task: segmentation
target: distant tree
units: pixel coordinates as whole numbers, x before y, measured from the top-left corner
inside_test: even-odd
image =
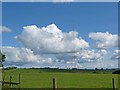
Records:
[[[77,68],[72,68],[72,70],[77,70]]]
[[[98,68],[95,68],[95,70],[98,70]]]
[[[5,55],[1,53],[1,50],[0,52],[0,61],[3,62],[5,61],[6,56]]]
[[[102,67],[101,70],[104,70]]]
[[[5,60],[6,56],[5,55],[1,53],[1,49],[0,51],[0,67],[4,68],[3,67],[3,63]]]

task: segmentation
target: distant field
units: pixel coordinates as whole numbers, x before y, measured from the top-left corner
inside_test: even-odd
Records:
[[[110,74],[113,72],[110,70],[105,71],[103,70],[99,71],[85,70],[56,70],[40,69],[13,69],[11,70],[5,70],[3,74],[4,77],[5,75],[5,80],[8,81],[9,81],[9,77],[10,75],[14,77],[13,78],[12,80],[15,82],[18,82],[18,75],[20,72],[21,76],[21,88],[52,88],[52,78],[56,78],[57,82],[58,89],[59,88],[112,88],[112,78],[115,78],[116,87],[118,87],[118,75],[116,74]]]

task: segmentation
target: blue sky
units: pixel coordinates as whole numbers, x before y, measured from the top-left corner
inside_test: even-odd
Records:
[[[3,33],[3,40],[2,42],[3,46],[22,47],[24,46],[17,40],[14,37],[21,34],[23,30],[23,26],[36,25],[39,27],[47,26],[48,25],[54,23],[58,28],[62,30],[62,32],[67,32],[72,31],[74,30],[78,32],[79,36],[83,38],[83,39],[91,44],[90,49],[94,48],[95,49],[96,49],[94,44],[95,41],[91,39],[88,37],[89,33],[94,32],[104,32],[102,33],[108,32],[112,34],[117,34],[118,32],[118,3],[113,2],[105,3],[96,3],[98,2],[90,3],[82,3],[84,2],[77,3],[73,2],[75,3],[40,3],[42,2],[36,3],[35,2],[29,3],[14,3],[9,3],[6,2],[2,3],[2,24],[12,30],[11,31],[10,33]],[[109,49],[110,51],[114,49],[114,47]]]

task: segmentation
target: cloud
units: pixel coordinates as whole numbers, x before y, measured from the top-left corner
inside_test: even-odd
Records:
[[[53,2],[74,2],[74,0],[53,0]]]
[[[32,65],[30,66],[41,67],[39,66],[43,67],[47,66],[51,67],[56,66],[54,67],[64,68],[62,67],[67,68],[74,68],[78,67],[78,68],[82,67],[83,68],[81,64],[81,63],[92,62],[96,62],[105,56],[108,53],[104,50],[100,50],[97,52],[96,53],[93,49],[92,51],[88,50],[85,51],[85,50],[81,52],[64,54],[54,54],[50,55],[46,54],[34,54],[30,49],[24,48],[19,48],[15,47],[5,46],[6,47],[2,47],[2,52],[6,55],[6,59],[4,65],[7,66],[28,66]]]
[[[50,55],[46,54],[37,54],[35,55],[30,49],[24,48],[9,47],[5,46],[7,47],[2,47],[2,50],[3,52],[6,56],[7,57],[4,64],[6,66],[10,65],[9,66],[13,65],[16,66],[26,66],[24,67],[31,65],[31,66],[40,67],[40,66],[44,67],[46,66],[53,67],[53,66],[61,68],[77,68],[75,67],[81,68],[79,67],[83,68],[84,67],[80,64],[86,63],[90,63],[93,64],[90,62],[97,62],[103,58],[107,55],[107,51],[105,50],[97,50],[99,51],[90,50],[92,51],[88,50],[84,50],[80,52],[75,53],[71,53],[53,54]]]
[[[68,32],[63,32],[54,24],[52,24],[45,27],[42,27],[40,28],[35,25],[28,26],[24,26],[23,28],[23,32],[19,35],[15,37],[18,41],[20,41],[23,45],[24,46],[29,49],[30,49],[36,54],[45,54],[50,53],[48,54],[57,53],[68,53],[80,51],[82,49],[87,48],[89,47],[89,43],[85,41],[85,40],[80,37],[78,37],[78,32],[74,31],[71,31],[67,33]]]
[[[80,51],[78,55],[80,55],[81,59],[89,62],[94,61],[100,60],[101,59],[105,56],[107,55],[107,51],[104,49],[102,49],[97,51],[93,50],[84,50],[81,54]]]
[[[44,62],[46,62],[48,61],[48,57],[51,58],[51,65],[55,65],[56,64],[61,67],[63,67],[59,65],[66,65],[68,68],[69,64],[71,67],[72,65],[70,64],[74,64],[73,66],[75,66],[82,63],[95,62],[96,62],[102,59],[107,55],[107,51],[104,49],[96,50],[98,51],[93,50],[89,50],[89,43],[85,41],[85,40],[78,36],[78,32],[75,31],[63,32],[54,24],[51,24],[44,27],[39,28],[38,26],[34,25],[28,26],[24,26],[23,28],[23,32],[15,37],[18,41],[22,43],[24,47],[32,51],[32,54],[36,56],[34,57],[38,56],[43,59],[44,57]],[[38,62],[37,60],[41,60],[41,59],[36,58],[38,59],[34,62]],[[21,56],[22,58],[22,55]],[[42,61],[39,61],[40,62]]]
[[[51,58],[47,57],[45,57],[42,55],[36,55],[33,53],[34,52],[29,49],[25,48],[20,48],[12,47],[8,46],[10,47],[2,47],[3,54],[4,53],[6,56],[6,58],[5,62],[8,66],[8,64],[15,65],[19,65],[30,64],[33,63],[31,64],[36,64],[51,63],[52,62]]]
[[[93,50],[82,50],[79,52],[72,53],[58,54],[55,55],[58,61],[58,62],[71,63],[71,64],[78,63],[90,63],[88,62],[92,63],[90,62],[96,62],[102,59],[107,55],[107,51],[104,49],[102,49],[97,51]]]
[[[89,35],[90,39],[91,37],[92,39],[97,41],[96,44],[97,48],[104,48],[117,47],[118,45],[118,35],[117,34],[113,34],[106,32],[107,33],[98,32],[96,33],[90,33]]]
[[[67,68],[78,68],[83,67],[78,63],[71,63],[71,60],[69,64],[69,61],[64,61],[64,63],[61,59],[61,62],[60,62],[56,60],[53,59],[55,58],[50,57],[46,54],[47,55],[41,55],[39,54],[35,55],[30,49],[24,48],[19,48],[15,47],[5,46],[6,47],[2,47],[2,52],[6,55],[6,59],[4,63],[5,66],[13,66],[22,67],[20,66],[25,67],[52,67]]]
[[[23,46],[22,48],[6,46],[1,48],[3,52],[7,57],[5,63],[7,65],[23,66],[27,67],[28,66],[43,67],[47,66],[48,67],[70,68],[83,68],[92,67],[94,68],[98,66],[99,67],[108,67],[108,64],[112,67],[116,65],[116,59],[115,62],[108,57],[107,57],[109,50],[108,52],[106,48],[115,47],[117,46],[117,40],[118,36],[115,34],[107,33],[109,32],[104,33],[100,32],[95,33],[91,33],[90,32],[89,37],[96,41],[97,48],[101,48],[99,49],[94,49],[94,47],[91,51],[91,47],[90,47],[88,42],[85,41],[82,37],[78,36],[78,32],[74,31],[64,32],[60,29],[54,24],[51,24],[44,27],[39,27],[35,25],[25,26],[24,25],[22,33],[16,36],[15,39],[17,39]],[[119,50],[115,50],[115,51],[111,59],[114,58],[119,58],[118,54]],[[114,62],[114,64],[108,63],[110,61],[110,62]],[[105,60],[106,56],[108,60],[108,61]]]
[[[120,59],[120,50],[115,50],[112,57],[110,58],[113,60],[118,59],[116,60]]]
[[[3,32],[10,32],[13,31],[9,28],[5,26],[0,26],[0,33]]]

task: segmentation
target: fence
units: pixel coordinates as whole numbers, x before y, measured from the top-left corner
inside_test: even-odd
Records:
[[[0,81],[2,83],[2,87],[5,88],[5,85],[9,85],[10,88],[14,87],[12,86],[14,85],[18,86],[19,90],[20,88],[20,73],[18,77],[18,82],[16,82],[12,81],[13,77],[11,76],[9,77],[9,81],[7,81],[5,80],[5,76],[3,77],[3,81]]]
[[[21,81],[20,77],[20,73],[19,76],[18,82],[13,82],[12,80],[12,76],[9,77],[9,82],[5,81],[5,77],[3,77],[2,86],[4,87],[5,84],[8,84],[10,87],[11,89],[13,85],[17,85],[19,90],[20,88],[20,79]],[[53,78],[52,80],[53,86],[53,90],[57,90],[57,82],[56,78]],[[116,90],[115,83],[115,79],[113,77],[112,79],[112,90]]]
[[[57,82],[55,78],[53,78],[53,90],[57,90]],[[112,78],[112,90],[116,90],[115,85],[115,80],[116,79]]]

